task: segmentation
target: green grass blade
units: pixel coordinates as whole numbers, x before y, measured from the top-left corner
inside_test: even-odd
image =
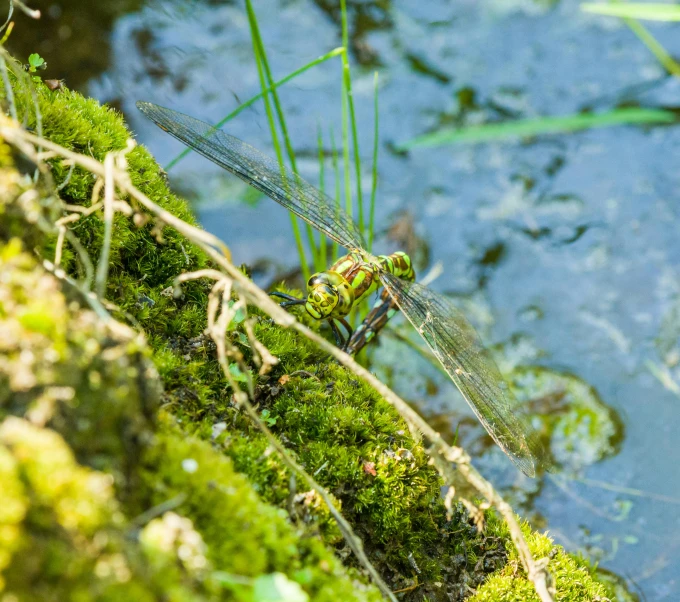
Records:
[[[255,12],[254,11],[251,0],[246,0],[246,6],[252,33],[257,44],[269,87],[273,87],[271,94],[273,100],[287,153],[291,164],[292,171],[296,174],[298,173],[295,154],[290,139],[284,113],[279,98],[277,90],[273,85],[274,81],[268,61],[265,47],[260,32]],[[309,223],[305,222],[305,226],[313,265],[318,266],[318,252],[315,241],[313,228]]]
[[[622,14],[615,16],[620,16],[630,29],[655,57],[668,73],[680,78],[680,65],[665,49],[647,29],[644,25],[629,15]],[[582,10],[590,12],[600,12],[600,14],[614,14],[610,11],[626,12],[637,7],[639,16],[643,12],[648,15],[656,13],[658,15],[661,9],[668,14],[667,9],[680,10],[677,5],[649,4],[624,3],[619,0],[610,0],[609,4],[600,4],[596,5],[587,3],[581,5]],[[609,13],[596,10],[600,7]]]
[[[342,56],[343,80],[344,85],[343,88],[344,96],[349,112],[349,118],[351,126],[357,190],[358,224],[360,230],[364,235],[365,231],[363,196],[361,178],[361,162],[359,148],[356,119],[353,100],[351,77],[348,52],[349,44],[346,0],[341,0],[341,14],[343,47],[346,49]]]
[[[253,52],[257,68],[267,116],[272,138],[272,142],[275,150],[278,161],[283,173],[284,167],[283,155],[279,142],[274,117],[268,95],[263,92],[268,88],[265,75],[264,58],[261,52],[261,46],[258,41],[258,37],[256,33],[257,27],[255,17],[250,0],[246,0],[246,6],[251,29],[251,33],[253,45]],[[306,282],[310,275],[309,268],[305,254],[297,218],[294,214],[290,213],[291,222],[301,263],[301,268]],[[273,91],[268,94],[276,94]]]
[[[470,144],[530,137],[547,134],[567,133],[586,129],[636,124],[670,124],[678,122],[678,118],[673,112],[659,109],[625,108],[602,113],[587,113],[556,117],[548,117],[487,124],[439,131],[423,135],[397,145],[398,150],[406,150],[417,147],[433,147],[452,144]]]
[[[351,182],[349,152],[349,124],[348,109],[346,99],[346,80],[343,75],[341,82],[341,107],[342,129],[342,143],[343,165],[344,181],[345,203],[345,210],[350,217],[353,217],[353,209],[351,193]]]
[[[646,28],[635,19],[623,19],[631,30],[656,58],[666,71],[676,77],[680,77],[680,64],[675,60]]]
[[[586,12],[616,17],[660,21],[680,21],[680,5],[674,4],[652,3],[645,4],[641,3],[616,3],[612,4],[592,3],[582,3],[580,9]]]
[[[321,125],[318,123],[317,130],[318,153],[319,167],[319,189],[325,193],[325,162],[322,132]],[[327,266],[327,237],[320,233],[319,246],[319,261],[322,265],[316,267],[317,271],[325,270]]]
[[[259,100],[263,98],[263,95],[271,92],[276,88],[280,87],[312,68],[342,54],[344,49],[342,47],[338,47],[306,64],[279,80],[263,91],[241,104],[237,108],[222,119],[215,125],[215,129],[221,128],[224,124],[236,117],[236,116]],[[172,168],[190,153],[193,152],[191,148],[186,148],[165,166],[165,170],[168,171]]]
[[[332,163],[334,172],[335,192],[335,206],[338,211],[341,205],[341,182],[339,166],[339,156],[335,139],[334,131],[331,124],[330,131],[330,135],[332,158]],[[332,261],[335,262],[339,256],[338,244],[333,241],[332,250]]]
[[[373,146],[372,169],[372,179],[370,205],[370,210],[368,236],[368,250],[372,253],[372,246],[374,238],[374,221],[378,173],[377,169],[379,138],[379,115],[378,92],[378,72],[374,72],[374,137]]]

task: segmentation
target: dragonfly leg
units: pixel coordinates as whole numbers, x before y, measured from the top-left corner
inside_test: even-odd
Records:
[[[306,302],[306,298],[299,298],[283,293],[276,291],[269,293],[270,296],[278,297],[287,300],[280,304],[280,306],[285,308],[296,305],[301,305]]]
[[[274,291],[269,293],[270,296],[273,296],[285,299],[291,301],[296,301],[301,299],[285,293]]]
[[[352,355],[359,353],[363,348],[386,324],[393,315],[398,311],[396,305],[390,296],[384,292],[378,301],[362,323],[356,329],[347,344],[346,351]]]
[[[333,332],[335,339],[337,347],[344,349],[345,347],[346,341],[333,319],[329,319],[328,321]]]
[[[338,322],[343,325],[347,332],[347,336],[342,347],[343,351],[346,351],[347,346],[353,334],[353,330],[351,326],[345,318],[337,318]]]

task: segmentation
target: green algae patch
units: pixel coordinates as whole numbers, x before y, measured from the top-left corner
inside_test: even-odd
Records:
[[[73,452],[73,466],[110,476],[114,485],[110,506],[97,523],[113,543],[102,575],[124,577],[125,599],[146,600],[160,592],[168,600],[256,600],[272,591],[287,591],[301,600],[379,600],[317,495],[302,487],[233,400],[216,361],[214,343],[203,334],[210,282],[189,281],[176,298],[172,288],[177,275],[209,266],[205,256],[173,230],[151,220],[139,209],[134,220],[120,213],[115,217],[106,298],[117,307],[113,315],[134,327],[102,322],[63,282],[46,273],[23,248],[52,259],[57,235],[51,226],[62,211],[47,189],[35,195],[30,213],[21,206],[17,190],[3,195],[0,185],[0,211],[12,219],[0,220],[0,251],[10,282],[0,307],[0,324],[10,324],[15,336],[0,352],[0,417],[22,416],[38,428],[57,432]],[[272,373],[256,378],[256,404],[264,420],[307,471],[328,489],[360,537],[378,571],[403,600],[459,600],[507,567],[509,537],[500,529],[480,535],[460,507],[448,518],[441,498],[441,481],[419,442],[386,402],[296,333],[282,329],[253,309],[255,335],[280,361]],[[47,138],[101,160],[110,151],[123,149],[130,135],[118,113],[69,91],[54,93],[39,85],[37,92]],[[170,193],[158,167],[147,151],[139,146],[126,154],[131,178],[144,194],[178,217],[194,223],[186,202]],[[13,494],[15,512],[0,516],[7,530],[10,561],[0,556],[9,573],[25,570],[22,542],[35,534],[35,524],[20,517],[32,515],[25,488]],[[51,173],[57,185],[70,178],[59,194],[68,204],[90,206],[94,176],[54,158]],[[62,599],[77,592],[85,599],[106,599],[91,575],[100,558],[66,548],[65,555],[82,565],[83,580],[64,581]],[[96,263],[103,236],[103,222],[98,211],[75,222],[73,232]],[[72,277],[83,277],[86,271],[75,249],[66,244],[62,265]],[[35,358],[23,387],[16,385],[24,336]],[[256,371],[247,339],[239,326],[226,333]],[[14,475],[18,464],[11,452],[0,453],[0,470]],[[30,94],[16,86],[20,109],[32,114]],[[8,167],[2,176],[27,187],[27,179]],[[41,580],[16,586],[28,600]],[[533,588],[520,572],[508,573],[518,587]],[[47,544],[60,537],[54,529],[46,536]],[[42,290],[41,299],[34,299],[31,290]]]
[[[524,411],[529,413],[542,423],[545,441],[557,465],[564,471],[577,472],[596,462],[616,454],[623,439],[623,423],[613,410],[606,405],[593,388],[577,376],[538,366],[527,366],[514,368],[510,375],[511,387]]]

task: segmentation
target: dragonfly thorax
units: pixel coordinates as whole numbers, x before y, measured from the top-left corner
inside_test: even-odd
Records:
[[[343,275],[334,271],[324,271],[312,275],[307,284],[307,300],[305,304],[305,308],[309,315],[316,319],[341,318],[347,315],[351,309],[355,299],[354,289]]]

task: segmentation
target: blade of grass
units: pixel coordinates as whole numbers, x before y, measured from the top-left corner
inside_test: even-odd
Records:
[[[661,21],[680,21],[680,5],[674,4],[652,3],[647,4],[637,3],[612,3],[608,4],[596,3],[582,3],[580,6],[581,10],[591,13],[626,18]]]
[[[237,108],[215,124],[214,128],[219,129],[226,123],[236,117],[236,116],[262,98],[264,94],[268,94],[276,88],[280,87],[312,68],[342,54],[343,48],[339,47],[311,61],[279,80],[263,91],[241,104]],[[194,150],[186,148],[166,165],[164,169],[166,172],[171,169],[184,158]]]
[[[251,30],[253,46],[253,52],[257,68],[261,88],[263,92],[263,98],[273,143],[277,158],[283,174],[285,165],[283,159],[283,155],[279,142],[275,123],[271,105],[268,94],[274,94],[274,91],[265,94],[264,91],[267,87],[264,70],[263,59],[261,52],[261,48],[253,29],[253,24],[251,16],[251,10],[248,10],[249,21],[251,26]],[[310,274],[298,223],[296,216],[290,212],[290,217],[301,264],[301,269],[306,282],[309,278]],[[250,0],[246,0],[246,7],[252,9],[250,5]]]
[[[622,16],[623,20],[630,29],[655,57],[668,73],[676,77],[680,77],[680,65],[665,49],[647,29],[647,28],[638,21],[630,17]],[[610,0],[609,4],[597,5],[612,10],[624,10],[631,5],[620,0]],[[654,7],[659,5],[646,5]],[[592,6],[588,3],[587,6]]]
[[[373,146],[372,169],[372,179],[370,205],[369,225],[368,232],[368,251],[372,253],[372,247],[374,236],[374,221],[376,197],[378,173],[377,168],[379,137],[379,115],[378,92],[378,72],[374,72],[374,137]]]
[[[341,0],[341,13],[343,46],[345,50],[342,55],[343,83],[344,83],[343,90],[345,100],[349,109],[349,116],[352,132],[353,149],[357,189],[358,223],[359,229],[362,234],[365,234],[365,229],[363,199],[363,195],[361,181],[361,163],[357,130],[356,117],[354,107],[348,51],[349,44],[346,0]]]
[[[587,129],[621,125],[644,124],[669,124],[678,122],[678,118],[673,112],[659,109],[625,108],[602,113],[590,113],[553,117],[546,117],[497,123],[443,130],[423,135],[401,143],[396,147],[400,150],[406,150],[417,147],[432,147],[453,144],[471,144],[537,136],[545,134],[564,133]]]
[[[334,172],[335,192],[335,204],[336,210],[339,210],[341,205],[341,181],[339,167],[339,156],[335,139],[334,131],[332,125],[330,127],[330,135],[332,158],[332,163]],[[338,243],[333,242],[332,249],[332,261],[335,263],[339,255],[339,250]]]
[[[346,99],[346,80],[343,75],[341,82],[341,107],[342,129],[342,144],[343,166],[344,182],[345,204],[345,211],[351,217],[353,217],[353,209],[351,193],[351,180],[349,154],[349,133],[348,111]]]
[[[319,189],[325,193],[325,163],[322,132],[321,125],[318,123],[317,128],[318,154],[319,164]],[[327,268],[327,238],[322,234],[320,234],[319,245],[319,260],[323,267],[319,268],[317,265],[317,270],[322,270]]]
[[[256,46],[269,87],[273,87],[271,93],[287,152],[293,173],[298,174],[295,154],[290,139],[283,111],[274,82],[267,58],[266,50],[261,37],[256,17],[251,0],[246,0],[246,6],[254,47]],[[318,271],[319,262],[318,252],[311,225],[305,222],[308,243],[312,258],[312,263]],[[305,282],[309,279],[309,268],[304,253],[300,255]],[[291,219],[298,225],[297,218],[291,214]],[[261,81],[261,86],[263,90],[268,86]],[[274,130],[271,135],[275,135]]]
[[[676,77],[680,77],[680,65],[665,49],[647,29],[640,23],[633,19],[624,18],[623,20],[632,31],[656,58],[658,62],[662,65],[667,72]]]

